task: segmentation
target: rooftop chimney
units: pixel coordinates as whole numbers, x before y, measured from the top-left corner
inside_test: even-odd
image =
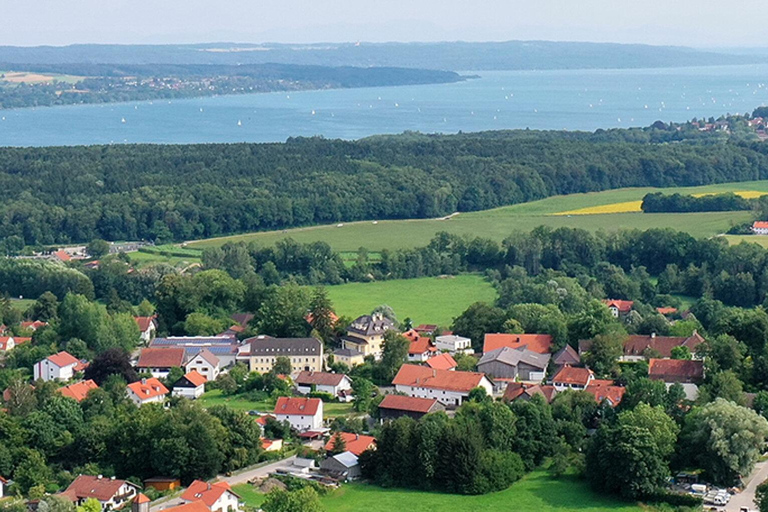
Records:
[[[142,385],[146,385],[147,384],[147,380],[146,378],[142,378],[141,381]]]
[[[651,336],[651,339],[655,339],[656,335],[655,331],[654,333],[653,331],[650,336]]]
[[[97,477],[98,480],[101,480],[103,477],[103,475],[99,474]]]

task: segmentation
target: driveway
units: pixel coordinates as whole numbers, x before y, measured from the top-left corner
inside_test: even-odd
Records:
[[[224,481],[232,486],[245,483],[255,478],[264,477],[272,473],[281,468],[286,469],[291,466],[296,456],[293,456],[261,466],[239,472],[230,476],[219,476],[218,481]],[[157,512],[162,510],[168,508],[183,504],[178,495],[172,498],[163,500],[163,499],[156,501],[150,508],[151,512]]]
[[[764,461],[757,464],[754,469],[745,488],[741,493],[734,495],[724,510],[728,512],[739,512],[742,507],[746,507],[750,510],[757,510],[754,500],[756,487],[768,478],[768,461]]]

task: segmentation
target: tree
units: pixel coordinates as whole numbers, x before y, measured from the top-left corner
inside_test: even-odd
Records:
[[[476,302],[469,306],[462,314],[455,318],[452,327],[452,331],[457,334],[462,336],[469,337],[476,352],[480,351],[484,339],[485,333],[502,332],[507,318],[505,313],[501,308],[494,307],[482,302]]]
[[[746,475],[750,473],[759,457],[768,432],[768,421],[753,411],[718,397],[714,402],[694,408],[685,419],[684,426],[680,435],[681,445],[680,453],[691,463],[704,469],[713,482],[730,486],[739,475]]]
[[[286,356],[278,356],[275,360],[271,372],[276,375],[290,375],[292,372],[292,367],[290,358]]]
[[[628,499],[636,499],[651,495],[661,489],[665,483],[669,472],[668,467],[653,435],[647,428],[626,424],[611,426],[606,424],[599,428],[590,445],[586,458],[587,468],[586,474],[595,489],[620,495]]]
[[[89,497],[84,501],[82,505],[77,506],[76,512],[101,512],[101,505],[99,501],[95,498]]]
[[[86,251],[88,255],[95,259],[101,258],[109,254],[110,250],[110,244],[102,239],[93,239],[86,247]]]
[[[678,360],[690,360],[692,357],[690,350],[687,346],[674,346],[671,351],[671,358]]]
[[[487,401],[493,399],[488,396],[486,389],[481,386],[477,386],[479,387],[472,388],[468,394],[467,399],[468,402],[475,402],[479,403]]]
[[[347,448],[346,442],[341,432],[338,432],[333,436],[332,441],[331,450],[329,451],[329,455],[336,455],[344,452]]]
[[[326,343],[331,341],[333,334],[334,323],[333,318],[333,310],[332,303],[325,288],[321,287],[317,287],[313,291],[310,303],[310,312],[312,328],[317,331]]]
[[[373,383],[369,380],[362,377],[353,377],[352,388],[354,395],[353,408],[358,412],[366,412],[368,411],[374,389]]]
[[[623,353],[623,346],[627,336],[619,331],[609,332],[611,333],[599,334],[594,337],[591,345],[585,359],[586,364],[599,375],[609,375],[616,370],[618,360]]]
[[[136,311],[138,316],[147,317],[154,315],[155,311],[154,305],[145,298],[139,303],[140,304],[136,307]]]
[[[93,379],[100,387],[110,375],[118,375],[126,382],[130,383],[138,380],[138,375],[130,363],[130,355],[124,350],[120,348],[113,348],[107,350],[96,357],[86,369],[85,374],[85,379]]]
[[[757,505],[759,512],[768,512],[768,480],[764,481],[756,487],[755,494],[754,503]]]
[[[664,408],[660,406],[652,407],[645,403],[641,403],[631,411],[625,411],[618,415],[618,425],[624,425],[637,427],[646,429],[650,432],[655,442],[661,456],[667,461],[675,449],[677,439],[680,429],[678,425],[665,413]]]
[[[322,512],[323,510],[318,494],[312,487],[306,486],[294,491],[285,491],[276,488],[270,491],[267,495],[261,507],[264,512]]]
[[[27,383],[25,379],[19,378],[15,378],[10,383],[7,389],[8,399],[6,402],[6,406],[10,414],[21,417],[26,416],[34,411],[37,407],[37,399],[33,387]]]
[[[208,336],[217,334],[223,331],[226,327],[223,321],[212,317],[202,312],[195,312],[188,314],[184,322],[184,329],[189,336]]]
[[[266,297],[263,302],[254,319],[255,324],[259,332],[265,334],[277,337],[305,337],[309,331],[309,326],[306,321],[305,317],[310,301],[306,290],[293,283],[282,287],[273,286],[268,289]]]
[[[76,510],[74,503],[67,499],[59,497],[55,495],[47,495],[40,500],[38,506],[38,512],[75,512]]]
[[[53,293],[47,291],[39,296],[35,303],[31,305],[27,312],[27,316],[32,319],[47,322],[57,318],[57,312],[59,303],[56,297]]]
[[[746,398],[743,392],[743,385],[733,371],[727,370],[715,374],[708,379],[706,383],[700,386],[698,399],[699,403],[705,403],[713,401],[718,398],[721,398],[735,403],[739,405],[746,405]]]
[[[50,483],[53,477],[51,469],[46,464],[45,459],[39,451],[24,447],[19,450],[18,458],[19,462],[16,467],[13,474],[13,479],[18,486],[22,493],[26,493],[33,487],[39,485],[46,485]]]
[[[390,383],[400,368],[407,359],[410,345],[410,340],[393,330],[389,330],[384,333],[384,338],[381,361],[375,366],[374,370],[377,380],[381,383]]]
[[[666,404],[667,389],[663,381],[651,380],[646,377],[642,377],[633,380],[627,385],[625,393],[620,404],[621,409],[634,409],[639,403],[644,403],[653,407]]]

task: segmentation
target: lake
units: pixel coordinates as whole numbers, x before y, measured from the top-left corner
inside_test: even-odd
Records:
[[[481,72],[481,78],[450,84],[331,90],[210,97],[184,100],[49,107],[0,111],[0,145],[25,146],[130,143],[266,142],[283,141],[288,137],[321,135],[330,138],[354,139],[382,133],[400,133],[407,130],[444,133],[519,128],[585,130],[616,127],[646,126],[657,120],[682,121],[692,118],[749,112],[768,101],[768,88],[763,82],[768,76],[768,65],[733,66],[656,69],[521,71]]]

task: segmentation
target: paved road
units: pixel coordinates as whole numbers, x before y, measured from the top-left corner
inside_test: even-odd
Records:
[[[768,460],[757,464],[750,477],[746,487],[741,493],[734,495],[724,510],[727,512],[739,512],[742,507],[746,507],[750,510],[756,510],[756,506],[754,502],[755,491],[757,486],[768,478]]]
[[[287,468],[291,466],[293,461],[296,457],[294,454],[293,456],[259,467],[236,474],[228,477],[220,475],[218,481],[225,481],[232,486],[245,483],[255,478],[263,477],[281,468]],[[164,509],[183,504],[177,495],[176,497],[166,500],[161,500],[150,507],[151,512],[158,512]]]

